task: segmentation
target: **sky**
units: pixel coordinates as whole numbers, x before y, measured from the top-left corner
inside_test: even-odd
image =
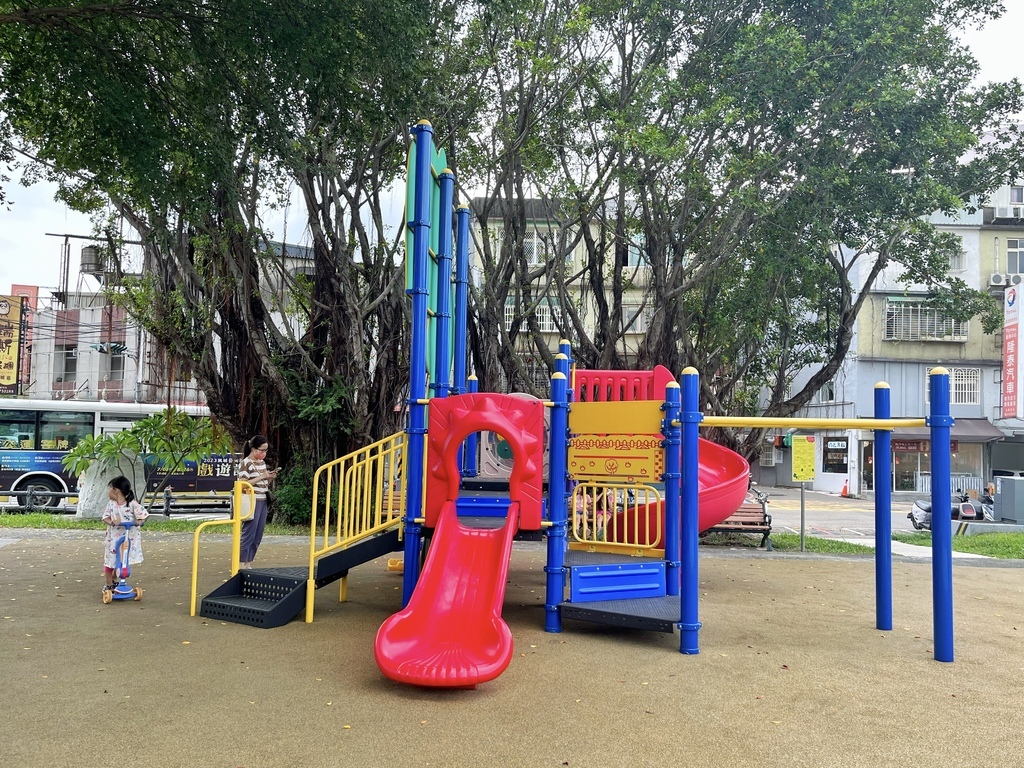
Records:
[[[61,248],[66,234],[89,236],[93,231],[88,216],[70,210],[54,199],[55,186],[43,182],[27,188],[13,181],[6,185],[8,205],[0,208],[0,294],[7,293],[12,283],[37,285],[47,288],[56,288],[59,282],[59,268]],[[1003,0],[1006,12],[1000,20],[979,31],[969,31],[963,36],[981,65],[980,82],[1018,78],[1024,81],[1024,59],[1015,49],[1020,43],[1020,30],[1024,29],[1024,0]],[[77,270],[81,248],[88,241],[71,239],[71,271],[68,284],[73,290],[79,283],[80,277]],[[268,219],[267,223],[277,239],[281,238],[283,227],[282,218]],[[293,223],[287,233],[287,242],[301,242],[301,229]],[[82,285],[93,289],[98,285],[92,278],[85,278]],[[49,232],[61,237],[50,237]]]

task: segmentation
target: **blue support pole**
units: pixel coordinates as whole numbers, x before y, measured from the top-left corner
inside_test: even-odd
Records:
[[[891,501],[891,476],[892,472],[891,431],[877,428],[874,432],[873,463],[874,467],[875,515],[875,543],[876,627],[881,630],[893,630],[892,590]],[[887,419],[891,417],[891,392],[888,383],[880,382],[874,388],[874,419]]]
[[[950,483],[951,463],[951,427],[954,421],[950,414],[949,374],[945,368],[933,368],[929,378],[931,408],[928,423],[930,428],[932,455],[932,557],[934,632],[934,656],[937,661],[950,662],[954,660],[952,592],[952,561],[950,509],[952,504]]]
[[[438,226],[439,234],[437,257],[438,264],[436,292],[437,300],[436,316],[435,364],[433,388],[435,397],[448,397],[451,380],[451,358],[449,340],[452,335],[451,292],[453,246],[453,221],[452,212],[454,196],[454,175],[448,168],[439,175],[440,193],[439,218]]]
[[[566,456],[566,465],[562,487],[564,504],[568,506],[568,500],[573,490],[572,481],[568,471],[568,463],[567,456],[569,435],[568,428],[568,413],[571,409],[571,404],[574,400],[574,394],[571,388],[571,345],[569,341],[562,339],[559,345],[559,352],[555,357],[555,370],[566,378],[566,442],[565,446]],[[568,540],[567,533],[565,543],[567,548]]]
[[[680,422],[680,411],[681,395],[679,385],[674,381],[666,385],[663,428],[666,471],[661,475],[665,485],[665,527],[664,531],[667,589],[668,596],[679,596],[681,579],[681,549],[682,545],[681,526],[681,509],[682,477],[681,473],[682,453],[682,428]]]
[[[564,370],[560,369],[565,375],[568,381],[567,385],[569,394],[567,399],[571,402],[575,400],[575,393],[573,390],[573,383],[571,377],[571,370],[573,361],[571,343],[565,339],[561,339],[559,343],[559,354],[564,356]],[[556,368],[559,365],[556,359]]]
[[[478,433],[474,432],[466,437],[464,444],[464,457],[462,473],[463,477],[476,477],[478,473],[478,464],[477,460],[478,452]],[[479,391],[479,381],[475,375],[471,375],[468,380],[468,389],[469,393],[475,393]]]
[[[414,173],[415,201],[413,216],[407,223],[413,234],[413,284],[409,292],[412,298],[412,329],[409,413],[406,439],[407,483],[404,534],[403,607],[408,604],[418,580],[422,531],[416,520],[422,507],[423,493],[423,473],[425,458],[427,372],[426,368],[428,292],[427,288],[428,250],[430,235],[430,198],[433,181],[431,170],[431,157],[433,150],[433,130],[429,121],[420,121],[412,130],[417,149]]]
[[[467,365],[468,361],[467,346],[468,289],[469,259],[468,253],[470,212],[468,206],[462,205],[457,212],[455,272],[456,272],[455,310],[454,318],[455,332],[453,390],[456,394],[467,393]]]
[[[467,365],[468,361],[467,348],[468,333],[467,328],[468,306],[468,252],[470,211],[467,206],[463,205],[458,208],[456,216],[455,293],[454,321],[455,327],[454,340],[453,381],[452,394],[463,394],[467,392]],[[467,446],[465,441],[459,451],[458,465],[461,476],[466,477],[465,461]]]
[[[545,617],[545,631],[555,633],[562,631],[559,607],[564,598],[565,572],[564,564],[567,530],[567,507],[564,490],[566,486],[568,421],[567,381],[562,371],[556,371],[551,378],[551,398],[553,403],[550,414],[548,502],[548,517],[551,524],[547,533],[547,545]]]
[[[682,371],[682,495],[682,570],[681,595],[680,652],[686,654],[699,654],[699,632],[701,625],[699,619],[698,524],[698,456],[699,434],[698,426],[703,417],[699,407],[699,378],[696,368],[688,367]]]

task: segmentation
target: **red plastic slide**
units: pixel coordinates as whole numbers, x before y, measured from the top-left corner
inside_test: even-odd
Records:
[[[749,464],[742,456],[716,443],[700,438],[698,449],[698,472],[699,502],[698,531],[704,531],[723,521],[735,512],[743,503],[749,483]],[[614,541],[630,541],[644,545],[648,543],[648,532],[662,531],[664,522],[664,500],[655,504],[646,505],[646,516],[642,511],[638,519],[630,511],[618,513],[616,523],[609,531],[609,538]],[[654,547],[662,547],[660,534],[655,534]],[[662,525],[658,525],[656,518],[660,518]],[[633,534],[638,525],[640,530]]]
[[[501,616],[513,539],[518,529],[519,503],[511,503],[506,523],[501,529],[468,528],[458,520],[455,502],[444,503],[422,573],[408,605],[385,621],[377,633],[374,651],[378,667],[389,679],[421,686],[470,688],[498,677],[509,664],[513,651],[512,634]]]

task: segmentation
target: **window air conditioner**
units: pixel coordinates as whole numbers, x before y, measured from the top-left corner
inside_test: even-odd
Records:
[[[1003,274],[999,273],[994,273],[990,275],[989,284],[991,286],[1000,286],[1005,284],[1006,280]]]

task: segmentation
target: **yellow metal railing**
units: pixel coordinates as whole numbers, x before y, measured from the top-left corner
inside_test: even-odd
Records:
[[[236,481],[233,488],[232,497],[232,516],[226,520],[212,520],[201,523],[194,532],[192,559],[192,570],[190,616],[196,616],[199,549],[200,535],[203,530],[210,527],[221,525],[232,525],[231,568],[231,576],[236,575],[239,569],[240,561],[240,549],[241,523],[252,516],[255,505],[255,491],[252,485],[245,481]]]
[[[307,585],[306,622],[312,622],[315,590],[315,562],[319,557],[400,525],[405,512],[404,505],[407,474],[405,458],[405,432],[396,434],[321,466],[314,476],[309,555],[309,573]],[[341,600],[345,598],[347,578],[341,580]]]
[[[646,484],[580,481],[573,490],[570,501],[571,522],[569,549],[599,552],[629,553],[639,556],[661,556],[664,551],[663,538],[664,512],[661,506],[662,497],[657,489]]]

